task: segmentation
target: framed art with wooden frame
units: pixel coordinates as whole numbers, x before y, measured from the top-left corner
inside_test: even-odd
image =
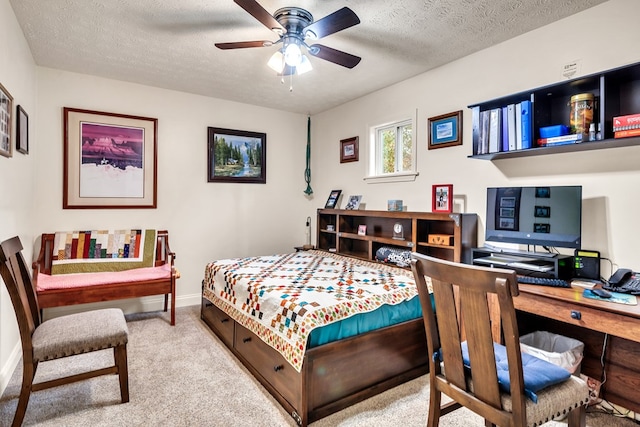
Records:
[[[157,208],[157,119],[152,118],[64,107],[63,112],[64,127],[63,202],[63,209],[96,209]]]
[[[266,133],[212,127],[208,127],[208,182],[249,183],[266,183]]]
[[[359,137],[354,137],[348,138],[340,141],[340,163],[353,162],[359,160]]]
[[[12,151],[11,128],[12,120],[13,98],[0,82],[0,155],[7,157],[12,157]]]
[[[334,209],[336,206],[338,202],[341,192],[341,190],[332,190],[329,196],[325,205],[325,208]]]
[[[428,133],[429,137],[428,142],[428,149],[432,149],[441,148],[459,145],[462,145],[462,110],[429,118],[428,121]]]
[[[432,212],[451,213],[453,204],[453,184],[438,184],[432,186]]]
[[[17,120],[16,143],[16,150],[24,154],[29,154],[29,134],[28,119],[28,115],[21,105],[17,105]]]

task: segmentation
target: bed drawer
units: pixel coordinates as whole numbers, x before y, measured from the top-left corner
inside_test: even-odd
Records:
[[[291,404],[296,406],[301,394],[300,386],[301,382],[301,375],[275,350],[261,340],[254,334],[243,327],[238,325],[235,332],[235,348],[237,352],[241,356],[269,383]]]
[[[203,298],[202,305],[202,318],[214,331],[227,347],[232,348],[233,344],[233,341],[235,321],[229,316],[209,301]]]

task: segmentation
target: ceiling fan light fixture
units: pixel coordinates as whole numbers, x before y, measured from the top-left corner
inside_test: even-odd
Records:
[[[279,50],[272,55],[267,64],[269,67],[275,71],[280,74],[284,69],[285,64],[284,59],[282,52]]]
[[[301,61],[300,63],[296,68],[296,72],[299,76],[300,75],[313,70],[312,64],[311,63],[306,55],[302,55]]]
[[[300,47],[296,41],[288,44],[285,49],[284,54],[285,63],[292,67],[297,67],[301,63],[302,59],[302,53]]]

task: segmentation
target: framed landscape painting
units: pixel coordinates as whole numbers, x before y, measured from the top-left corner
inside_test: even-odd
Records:
[[[65,107],[63,112],[64,120],[64,158],[63,209],[98,208],[157,208],[157,119],[112,113],[69,108]]]
[[[208,182],[249,183],[266,183],[266,133],[229,129],[208,127]]]

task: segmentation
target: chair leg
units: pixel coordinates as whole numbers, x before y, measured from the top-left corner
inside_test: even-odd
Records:
[[[438,427],[439,423],[441,406],[441,393],[433,384],[430,388],[430,394],[429,409],[427,427]],[[432,382],[436,380],[432,378]]]
[[[573,409],[568,415],[567,423],[569,427],[586,427],[586,410],[584,405],[582,405],[577,408]]]
[[[21,427],[29,401],[30,396],[32,389],[33,381],[38,363],[23,363],[23,380],[17,407],[14,417],[12,427]]]
[[[164,312],[167,312],[168,308],[168,302],[169,294],[165,294],[164,297]]]
[[[121,396],[121,402],[125,403],[129,402],[128,370],[127,355],[126,344],[123,344],[114,348],[114,353],[115,363],[117,367],[118,371],[120,388]]]

